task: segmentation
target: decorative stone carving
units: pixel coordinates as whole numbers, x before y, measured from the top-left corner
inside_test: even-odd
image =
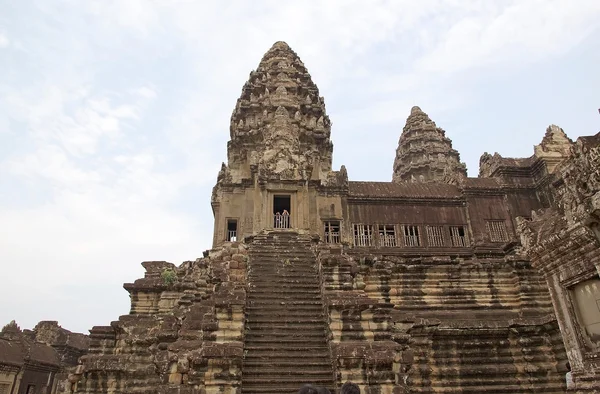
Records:
[[[559,164],[553,175],[544,172],[539,160],[557,160],[566,142],[557,128],[549,130],[537,158],[509,159],[485,154],[481,164],[485,175],[506,179],[466,178],[466,169],[445,133],[418,107],[413,107],[397,149],[393,182],[349,182],[346,167],[332,172],[331,123],[325,112],[324,101],[299,58],[285,43],[278,42],[268,51],[243,88],[231,119],[227,163],[222,165],[212,197],[215,248],[199,259],[177,266],[162,261],[144,262],[145,277],[125,286],[131,296],[131,313],[108,325],[91,329],[92,349],[71,381],[79,393],[213,394],[249,392],[294,392],[310,379],[336,390],[346,380],[356,381],[366,393],[491,392],[564,392],[565,352],[545,281],[520,252],[535,250],[545,241],[546,262],[558,262],[575,249],[578,267],[596,258],[592,233],[580,223],[585,217],[591,229],[598,195],[593,193],[599,174],[587,171],[588,182]],[[540,211],[516,221],[521,233],[521,245],[517,239],[512,218],[545,207],[541,197],[551,187],[563,195],[585,207]],[[288,210],[293,228],[277,227],[277,212]],[[576,161],[577,165],[598,166],[597,155],[585,153]],[[580,337],[567,335],[570,347]],[[576,332],[572,325],[564,325],[563,332]],[[553,243],[570,240],[555,251]],[[595,273],[589,269],[577,272],[583,276]],[[556,300],[565,298],[563,293],[553,293]],[[561,212],[572,209],[570,220]]]
[[[582,313],[579,309],[575,295],[575,290],[598,278],[600,271],[600,240],[598,236],[600,189],[600,133],[589,137],[580,137],[573,145],[563,131],[555,126],[549,127],[542,143],[536,147],[536,156],[551,159],[553,178],[550,188],[553,203],[549,208],[532,213],[531,221],[518,219],[518,230],[525,253],[529,256],[533,265],[543,273],[549,286],[564,342],[572,369],[577,392],[591,392],[595,393],[600,391],[600,364],[597,360],[600,356],[600,342],[586,331]],[[563,161],[557,162],[559,158],[565,157]],[[569,146],[568,156],[564,153]]]
[[[331,124],[325,112],[325,106],[319,98],[319,92],[299,58],[284,42],[277,42],[263,57],[256,72],[250,73],[250,79],[243,89],[232,116],[231,127],[231,140],[228,146],[229,168],[233,182],[248,178],[252,175],[247,172],[247,164],[256,165],[263,180],[308,180],[313,178],[312,169],[318,166],[323,173],[317,174],[319,179],[325,179],[327,171],[331,170],[332,145],[329,140]],[[249,122],[245,119],[254,119],[251,126],[256,128],[255,132],[248,132]],[[217,183],[226,182],[224,178]]]
[[[540,144],[534,146],[534,153],[535,157],[542,159],[546,162],[548,172],[553,173],[557,165],[568,156],[573,143],[572,140],[568,138],[563,129],[555,125],[550,125],[547,129],[545,135]]]
[[[534,155],[527,158],[507,158],[503,157],[496,152],[492,155],[486,152],[480,157],[480,165],[479,177],[509,177],[517,173],[532,172],[535,164],[541,161],[545,164],[546,172],[552,174],[555,170],[556,166],[568,156],[573,142],[569,139],[561,128],[555,125],[550,125],[546,130],[546,132],[540,144],[534,146]]]
[[[439,182],[457,184],[466,177],[466,165],[460,162],[460,154],[452,148],[452,141],[445,136],[445,131],[437,126],[418,106],[411,108],[411,113],[407,119],[406,124],[400,137],[393,168],[393,182]]]
[[[130,292],[131,312],[109,326],[96,326],[91,331],[90,353],[82,358],[83,369],[74,383],[74,393],[97,393],[99,387],[107,387],[101,392],[122,393],[138,392],[149,393],[237,393],[241,382],[241,369],[243,356],[245,292],[247,272],[247,248],[244,244],[229,243],[220,248],[212,250],[204,258],[186,262],[177,267],[173,264],[161,261],[144,262],[145,277],[123,286]]]

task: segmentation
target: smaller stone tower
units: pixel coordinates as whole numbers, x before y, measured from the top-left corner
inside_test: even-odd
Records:
[[[437,126],[419,107],[415,106],[411,109],[411,113],[407,119],[406,124],[400,137],[393,168],[393,176],[392,181],[397,183],[406,182],[442,182],[456,184],[467,176],[465,164],[460,162],[460,154],[452,148],[452,141],[445,136],[445,131]]]

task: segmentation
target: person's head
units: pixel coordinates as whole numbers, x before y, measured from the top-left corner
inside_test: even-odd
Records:
[[[354,383],[350,382],[347,382],[342,385],[340,393],[343,394],[360,394],[360,389],[358,385]]]
[[[318,394],[317,388],[310,384],[306,384],[300,388],[298,392],[298,394]]]

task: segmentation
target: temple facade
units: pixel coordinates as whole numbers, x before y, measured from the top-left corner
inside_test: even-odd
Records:
[[[73,333],[59,326],[56,321],[41,321],[31,330],[23,330],[13,321],[3,327],[0,333],[0,394],[52,394],[65,392],[69,373],[77,368],[79,358],[85,354],[89,345],[87,336],[77,333]]]
[[[316,383],[336,392],[344,381],[353,380],[367,393],[565,393],[566,363],[570,361],[582,391],[595,391],[597,320],[594,291],[598,273],[597,213],[589,202],[583,216],[577,216],[578,228],[563,223],[562,239],[579,256],[581,269],[548,270],[558,257],[544,254],[555,247],[554,227],[541,213],[560,218],[570,197],[567,191],[582,185],[569,186],[581,162],[591,169],[598,159],[572,159],[598,147],[596,139],[572,142],[559,127],[552,125],[529,158],[513,159],[485,153],[480,160],[479,177],[470,177],[446,133],[419,107],[412,107],[400,136],[390,182],[351,182],[345,167],[332,169],[331,124],[319,91],[299,57],[284,42],[276,42],[250,74],[231,116],[227,160],[222,166],[210,199],[214,214],[213,248],[198,259],[178,265],[160,261],[144,262],[146,276],[124,286],[131,296],[131,313],[106,326],[92,328],[90,349],[72,382],[72,393],[293,393],[304,383]],[[562,304],[564,285],[573,287],[574,306],[569,309]],[[598,190],[598,183],[587,182],[587,198]],[[565,268],[570,258],[560,253]]]

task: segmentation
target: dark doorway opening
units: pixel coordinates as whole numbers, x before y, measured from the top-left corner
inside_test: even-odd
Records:
[[[275,195],[273,202],[273,206],[274,228],[290,228],[291,226],[290,220],[291,208],[291,197],[288,195]]]
[[[236,242],[237,240],[237,220],[233,219],[231,219],[227,221],[227,241]]]

